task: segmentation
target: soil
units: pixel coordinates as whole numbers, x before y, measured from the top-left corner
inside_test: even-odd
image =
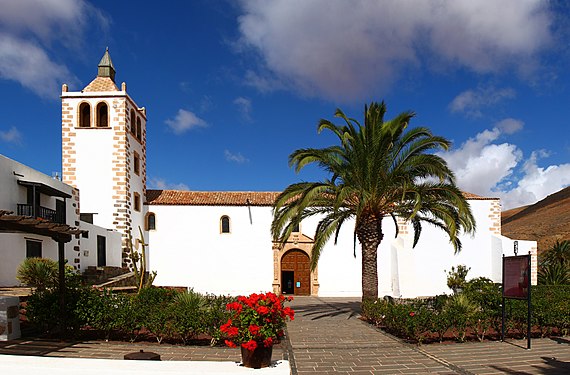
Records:
[[[538,250],[539,254],[553,246],[556,241],[570,240],[570,186],[555,193],[532,205],[516,208],[502,212],[502,234],[510,238],[524,240],[534,240],[538,242]]]

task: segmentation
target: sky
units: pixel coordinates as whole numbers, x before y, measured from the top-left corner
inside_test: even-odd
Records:
[[[454,143],[450,151],[442,154],[455,173],[459,187],[474,194],[501,198],[504,210],[533,203],[570,184],[570,6],[563,2],[519,0],[485,1],[391,1],[311,0],[239,1],[209,0],[148,2],[65,0],[0,0],[0,153],[52,176],[61,170],[61,85],[67,83],[71,91],[79,91],[97,75],[97,64],[108,46],[116,71],[116,83],[127,82],[127,91],[139,106],[147,109],[147,183],[149,188],[218,191],[280,191],[293,182],[320,180],[328,176],[312,165],[297,174],[288,166],[288,155],[298,148],[326,147],[336,142],[330,133],[317,134],[316,125],[321,118],[333,120],[337,107],[352,117],[362,120],[365,103],[385,100],[388,119],[410,109],[417,114],[409,126],[425,126]]]

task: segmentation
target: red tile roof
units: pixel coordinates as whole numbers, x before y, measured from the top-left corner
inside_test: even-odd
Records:
[[[248,204],[252,206],[272,206],[280,192],[231,192],[229,191],[221,192],[166,190],[147,190],[146,199],[146,203],[150,205],[182,205],[205,206],[242,206]],[[498,198],[488,198],[469,193],[463,193],[468,200],[493,200]]]
[[[500,198],[490,197],[484,197],[471,193],[467,192],[463,192],[464,197],[468,200],[497,200]]]
[[[147,204],[154,205],[197,205],[242,206],[248,204],[252,206],[272,206],[280,192],[206,192],[190,191],[168,190],[147,190]]]

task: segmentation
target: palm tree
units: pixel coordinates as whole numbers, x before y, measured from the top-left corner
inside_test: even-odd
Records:
[[[423,223],[428,223],[443,230],[448,236],[456,252],[461,250],[460,233],[474,233],[475,224],[468,202],[455,184],[454,176],[444,160],[431,152],[448,149],[451,143],[444,138],[432,135],[429,129],[422,127],[405,130],[415,113],[405,112],[388,121],[383,121],[386,110],[385,103],[373,103],[364,110],[364,126],[338,109],[334,116],[344,120],[344,125],[336,125],[327,120],[320,120],[317,131],[329,130],[338,137],[339,144],[321,149],[308,148],[294,151],[289,158],[289,164],[298,172],[307,165],[315,163],[330,174],[330,178],[320,182],[301,182],[290,185],[277,197],[274,207],[271,230],[274,241],[285,243],[294,228],[304,219],[314,215],[319,215],[311,258],[311,269],[315,269],[325,244],[333,235],[336,242],[341,226],[351,219],[355,219],[354,244],[358,240],[361,245],[362,257],[362,300],[376,299],[378,294],[377,249],[383,238],[382,222],[385,217],[391,217],[395,222],[398,216],[412,223],[414,231],[414,247],[419,239]]]
[[[557,240],[555,244],[545,252],[541,257],[540,268],[539,266],[538,280],[539,284],[548,285],[561,285],[570,284],[570,241],[566,240],[560,242]]]

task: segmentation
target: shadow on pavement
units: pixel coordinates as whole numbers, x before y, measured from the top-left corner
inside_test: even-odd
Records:
[[[346,319],[357,318],[361,313],[361,306],[360,302],[354,301],[340,302],[332,301],[330,302],[322,299],[318,299],[322,302],[316,304],[309,301],[298,301],[292,306],[296,313],[300,314],[313,320],[323,319],[323,318],[347,315]]]
[[[570,373],[570,363],[562,361],[560,361],[555,358],[541,357],[544,362],[544,366],[542,365],[532,365],[537,371],[530,372],[526,372],[505,367],[498,365],[490,365],[489,367],[500,371],[507,374],[528,375],[536,374],[553,375],[566,375]]]

